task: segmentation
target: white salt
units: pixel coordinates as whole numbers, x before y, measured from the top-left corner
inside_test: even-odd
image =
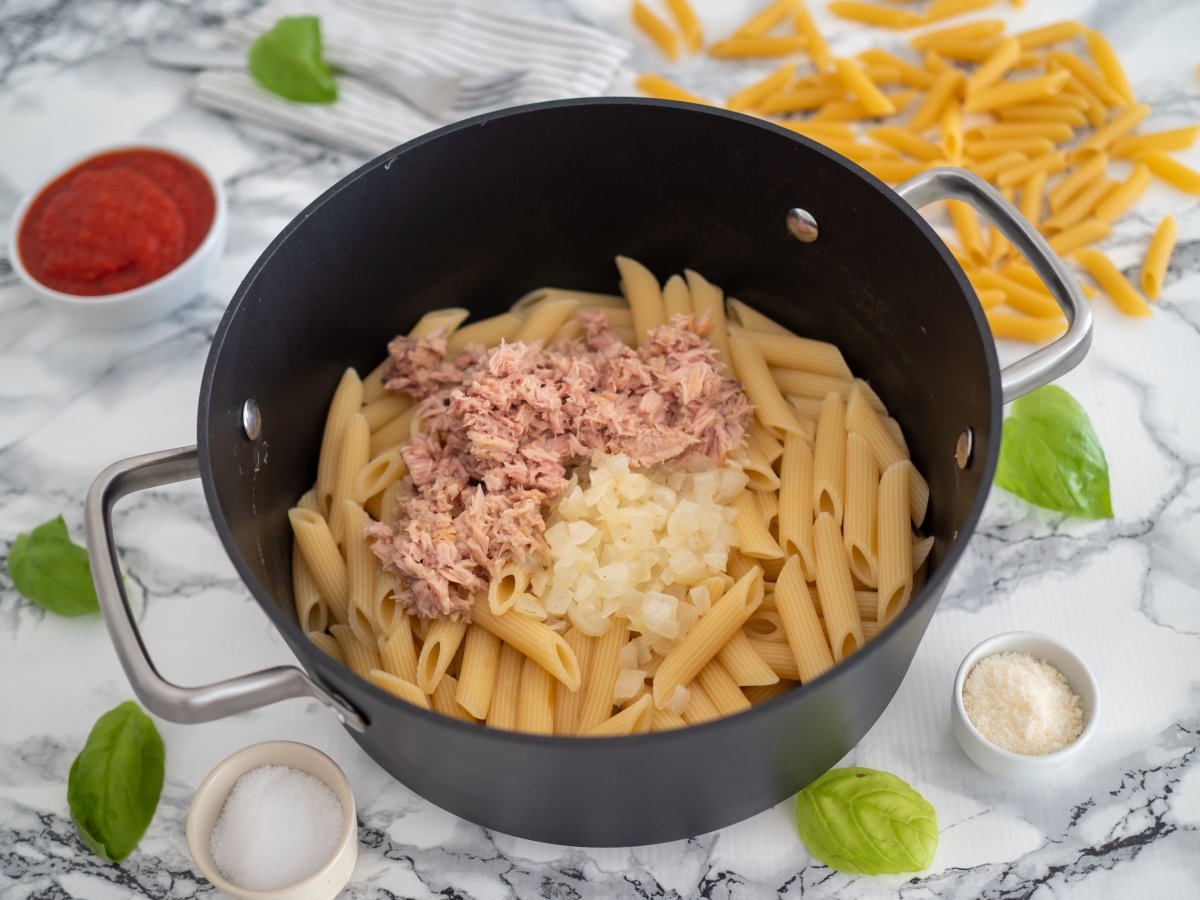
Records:
[[[962,695],[965,710],[970,721],[989,741],[1009,751],[1026,755],[1041,755],[1061,750],[1076,740],[1082,731],[1084,719],[1080,698],[1074,693],[1063,674],[1046,662],[1021,652],[1002,652],[985,657],[974,666],[965,680]]]
[[[331,858],[337,845],[343,827],[343,808],[335,794],[324,782],[310,774],[286,766],[263,765],[248,771],[239,778],[226,800],[211,835],[210,844],[213,861],[223,877],[238,887],[251,890],[271,890],[293,885],[312,874]]]

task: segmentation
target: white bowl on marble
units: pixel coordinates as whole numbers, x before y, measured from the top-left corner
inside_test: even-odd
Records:
[[[1031,780],[1048,778],[1076,762],[1095,730],[1100,710],[1100,699],[1098,685],[1090,669],[1083,660],[1063,644],[1045,635],[1032,632],[1007,632],[985,640],[970,651],[960,665],[954,682],[951,706],[952,727],[959,744],[970,759],[987,772],[1006,778]],[[1042,755],[1028,755],[1012,752],[991,742],[969,720],[962,697],[964,682],[977,662],[986,657],[1000,652],[1022,652],[1043,660],[1063,674],[1073,691],[1080,699],[1084,717],[1084,726],[1078,738],[1062,750]]]
[[[339,894],[348,882],[357,861],[358,842],[355,800],[349,782],[340,767],[324,753],[306,744],[288,741],[268,741],[248,746],[224,759],[203,780],[193,796],[186,822],[186,838],[189,851],[200,873],[222,893],[240,900],[331,900]],[[247,772],[262,765],[287,766],[314,776],[326,784],[339,800],[343,813],[342,830],[332,855],[309,876],[291,885],[271,890],[242,889],[222,876],[213,859],[211,848],[212,833],[226,800],[239,778]]]
[[[58,167],[23,197],[16,210],[10,227],[9,256],[16,274],[47,307],[65,316],[99,329],[122,329],[144,325],[169,313],[201,293],[217,272],[225,249],[228,228],[225,194],[220,180],[202,160],[176,147],[148,141],[95,149]],[[136,149],[156,150],[173,155],[192,165],[202,173],[214,194],[214,217],[205,238],[193,252],[176,267],[159,278],[133,289],[105,295],[84,296],[66,293],[49,287],[32,276],[23,263],[18,246],[18,238],[26,213],[45,188],[78,165],[95,156],[110,152]]]

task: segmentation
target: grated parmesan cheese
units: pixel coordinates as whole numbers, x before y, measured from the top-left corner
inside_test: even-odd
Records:
[[[1063,674],[1044,661],[1021,652],[1002,652],[982,658],[971,670],[964,682],[962,696],[968,719],[989,741],[1006,750],[1025,755],[1043,755],[1063,749],[1080,737],[1084,722],[1080,698],[1074,693]]]

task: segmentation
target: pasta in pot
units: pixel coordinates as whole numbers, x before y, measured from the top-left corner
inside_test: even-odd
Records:
[[[736,713],[816,678],[880,633],[920,586],[935,542],[917,532],[926,515],[929,487],[910,459],[903,432],[874,391],[851,372],[837,346],[797,336],[690,270],[663,285],[636,260],[617,257],[625,298],[546,287],[523,297],[509,312],[468,324],[467,310],[429,312],[364,381],[348,369],[331,400],[314,487],[288,513],[295,536],[293,574],[296,615],[315,645],[386,693],[434,712],[496,728],[546,734],[603,737],[674,729]],[[456,383],[477,384],[483,370],[556,361],[566,366],[609,365],[609,357],[652,369],[677,391],[666,402],[692,402],[703,383],[705,402],[722,403],[726,422],[657,444],[638,433],[615,447],[595,435],[563,439],[563,477],[541,493],[522,547],[478,563],[473,577],[451,567],[450,606],[420,602],[421,579],[391,565],[379,546],[430,478],[428,453],[473,453],[472,444],[446,444],[443,392]],[[457,489],[494,497],[492,475],[475,473]],[[414,540],[452,540],[454,518],[440,520],[449,532],[425,535],[411,517],[405,526]],[[643,401],[651,422],[665,422],[659,399]],[[405,362],[398,392],[379,386],[396,375],[398,352]],[[658,456],[635,457],[652,444]]]

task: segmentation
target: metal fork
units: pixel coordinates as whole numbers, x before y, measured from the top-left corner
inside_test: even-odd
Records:
[[[399,78],[391,76],[383,86],[397,93],[415,108],[435,118],[442,118],[452,111],[461,111],[502,104],[526,73],[522,69],[483,76],[447,76],[415,75]],[[181,43],[159,43],[146,48],[146,60],[163,67],[191,69],[220,68],[242,69],[247,65],[244,51],[205,48]]]

